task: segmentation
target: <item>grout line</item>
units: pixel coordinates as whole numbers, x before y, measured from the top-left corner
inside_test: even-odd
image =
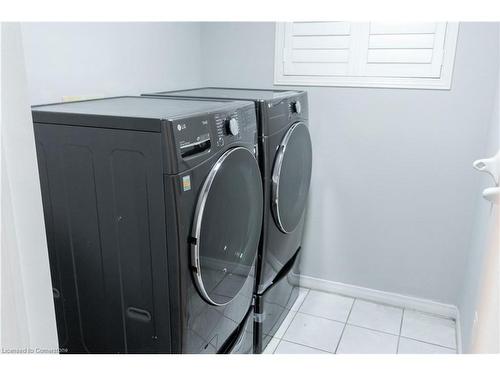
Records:
[[[299,313],[313,317],[328,320],[333,322],[340,323],[346,325],[346,324],[355,327],[365,329],[376,332],[394,336],[399,336],[399,334],[389,332],[360,325],[347,322],[348,321],[343,321],[329,318],[300,311],[296,311]],[[348,315],[347,319],[349,319],[351,311],[350,311]]]
[[[282,339],[281,338],[280,343],[283,341],[285,342],[294,344],[306,347],[320,351],[330,354],[334,354],[335,353],[326,350],[315,347],[301,343],[296,342],[288,340]]]
[[[271,354],[275,354],[276,352],[276,351],[280,345],[282,340],[281,338],[277,338],[278,340],[278,342],[276,346]]]
[[[345,321],[329,318],[322,316],[301,311],[296,311],[299,312],[302,314],[318,318],[324,319],[335,322],[344,324],[348,322],[346,321]],[[359,327],[364,328],[366,327],[361,327],[361,326]],[[347,319],[349,316],[348,314],[348,316]],[[352,323],[351,325],[353,325]]]
[[[397,334],[391,333],[375,329],[367,327],[361,326],[354,324],[350,323],[346,323],[346,325],[367,330],[374,332],[383,334],[398,337],[399,335]]]
[[[399,348],[401,336],[403,321],[404,319],[405,309],[403,309],[401,319],[399,332],[398,336],[398,340],[396,354],[398,354],[399,350]]]
[[[405,310],[407,309],[403,309],[401,317],[400,327],[399,330],[398,335],[401,336],[403,323],[404,319]]]
[[[352,304],[347,317],[339,339],[335,348],[334,353],[335,354],[337,354],[337,351],[341,341],[343,337],[344,332],[346,328],[347,324],[348,321],[354,306],[356,299],[353,299]]]
[[[276,354],[276,351],[279,346],[281,342],[281,339],[278,339],[278,343],[271,354],[274,354],[272,355]]]
[[[345,329],[347,325],[347,323],[346,323],[343,328],[341,334],[337,343],[335,347],[334,354],[337,354],[337,351],[340,345],[341,340],[342,340]]]
[[[403,338],[419,342],[444,348],[457,351],[457,348],[445,346],[443,345],[430,342],[421,340],[422,339],[417,339],[410,337],[405,336],[401,336],[399,337]]]

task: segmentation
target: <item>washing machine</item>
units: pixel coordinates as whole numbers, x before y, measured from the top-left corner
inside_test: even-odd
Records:
[[[256,259],[263,213],[262,182],[257,160],[256,117],[253,102],[231,101],[201,101],[127,96],[36,106],[32,109],[55,307],[59,345],[70,353],[240,353],[252,352],[253,322],[252,306]]]
[[[258,120],[259,142],[259,162],[262,175],[264,195],[264,216],[256,276],[255,301],[254,351],[259,354],[271,339],[290,310],[298,295],[299,260],[304,223],[304,216],[311,176],[312,160],[312,149],[308,126],[308,102],[307,93],[303,91],[250,89],[211,87],[146,94],[152,96],[204,99],[253,100]]]

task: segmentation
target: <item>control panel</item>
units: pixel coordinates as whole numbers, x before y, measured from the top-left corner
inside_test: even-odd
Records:
[[[199,116],[176,120],[172,122],[175,141],[180,155],[182,159],[188,159],[196,155],[217,151],[227,146],[232,143],[239,142],[255,144],[257,139],[257,130],[255,109],[253,105],[240,107],[232,111],[209,113],[204,116]]]
[[[210,131],[209,120],[208,118],[206,119],[201,119],[185,121],[181,121],[175,124],[175,129],[176,137],[181,156],[184,158],[209,150],[212,144]]]
[[[301,93],[301,94],[288,97],[281,99],[276,99],[269,103],[268,101],[267,110],[269,117],[285,117],[289,119],[308,118],[307,107],[307,97],[305,93]]]
[[[222,147],[229,142],[240,141],[249,142],[247,141],[252,141],[252,136],[256,131],[256,123],[255,112],[252,107],[239,109],[231,113],[220,113],[215,115],[216,130],[217,138],[216,147]]]
[[[306,92],[301,92],[286,97],[274,99],[261,104],[262,116],[268,121],[262,126],[261,131],[263,136],[270,136],[289,127],[293,123],[299,121],[306,121],[308,118],[308,100]]]

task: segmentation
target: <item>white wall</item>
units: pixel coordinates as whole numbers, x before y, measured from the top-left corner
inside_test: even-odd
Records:
[[[24,23],[22,27],[26,57],[26,64],[31,104],[38,104],[61,101],[63,96],[108,96],[130,94],[137,94],[159,90],[173,89],[199,85],[200,79],[200,23],[169,23]]]
[[[1,169],[2,182],[1,211],[2,218],[1,259],[2,286],[1,293],[1,318],[2,331],[1,344],[2,350],[53,350],[58,348],[46,239],[43,223],[43,214],[32,121],[28,98],[20,25],[9,23],[1,26],[1,72],[2,78],[0,90],[2,91],[1,104],[1,149],[2,158]]]
[[[477,208],[474,217],[473,235],[471,240],[470,249],[467,260],[467,267],[462,285],[462,296],[459,302],[461,316],[463,343],[464,352],[489,353],[498,353],[500,349],[500,329],[499,325],[500,313],[500,292],[499,225],[498,206],[494,205],[483,199],[481,194],[484,189],[495,185],[491,176],[483,173],[477,173],[478,186],[475,191]],[[500,95],[500,84],[499,84],[489,132],[481,153],[477,155],[478,159],[490,157],[496,154],[499,148],[500,115],[499,111]]]
[[[491,115],[498,73],[498,24],[462,23],[460,27],[452,90],[445,91],[397,89],[333,88],[306,87],[310,100],[310,128],[313,145],[313,172],[304,248],[302,273],[310,276],[454,304],[459,303],[477,198],[477,176],[470,163],[482,153]],[[207,23],[202,25],[202,76],[204,85],[222,85],[273,88],[274,23]]]

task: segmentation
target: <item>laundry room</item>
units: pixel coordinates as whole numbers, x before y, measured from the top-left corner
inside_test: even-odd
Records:
[[[498,21],[440,16],[404,21],[324,20],[320,15],[307,19],[275,16],[265,21],[223,19],[129,21],[1,22],[1,144],[2,230],[1,337],[2,357],[20,353],[82,354],[168,354],[252,354],[279,361],[282,355],[331,354],[332,362],[346,354],[381,354],[426,359],[446,357],[449,361],[466,354],[493,354],[497,365],[500,348],[500,251],[498,218],[500,159],[500,15]]]

